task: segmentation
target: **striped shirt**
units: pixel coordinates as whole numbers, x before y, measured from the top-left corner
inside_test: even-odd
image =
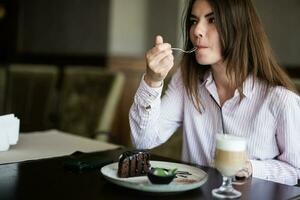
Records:
[[[216,134],[224,132],[238,136],[244,136],[247,140],[247,150],[248,158],[252,165],[254,177],[286,184],[291,185],[295,185],[300,177],[300,97],[296,94],[282,87],[275,87],[270,89],[266,95],[264,84],[261,81],[250,78],[246,79],[243,85],[243,91],[244,97],[240,102],[240,96],[238,91],[236,90],[233,97],[225,102],[220,108],[219,104],[219,99],[215,83],[211,72],[207,72],[204,81],[199,83],[200,99],[204,109],[202,113],[199,113],[188,96],[184,88],[180,71],[179,69],[173,77],[164,96],[161,99],[162,88],[151,88],[142,80],[134,98],[134,102],[130,110],[129,118],[131,129],[131,139],[136,148],[147,149],[153,148],[167,141],[179,126],[183,126],[183,139],[182,160],[191,163],[213,167],[214,152],[216,141]]]

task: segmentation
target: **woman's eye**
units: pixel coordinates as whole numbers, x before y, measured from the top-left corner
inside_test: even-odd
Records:
[[[193,25],[197,24],[197,21],[194,19],[190,19],[190,24]]]
[[[208,22],[211,23],[215,23],[215,19],[216,18],[212,17],[208,19]]]

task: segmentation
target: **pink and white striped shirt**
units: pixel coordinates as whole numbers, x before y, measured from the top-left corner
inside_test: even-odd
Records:
[[[277,87],[270,89],[266,96],[264,92],[264,85],[261,81],[257,80],[253,82],[253,78],[249,78],[244,82],[243,89],[243,93],[245,96],[240,102],[240,97],[237,90],[233,97],[225,102],[222,107],[222,112],[225,131],[233,135],[246,137],[248,142],[247,147],[247,152],[253,168],[253,176],[259,178],[291,185],[295,185],[300,177],[300,97],[296,94],[282,87]],[[222,132],[222,123],[220,107],[215,103],[219,103],[219,99],[215,83],[210,72],[206,74],[205,79],[199,86],[201,97],[201,102],[204,107],[204,110],[201,115],[195,108],[192,102],[188,97],[183,85],[180,69],[174,75],[163,98],[161,98],[162,87],[158,88],[151,88],[142,80],[140,85],[134,98],[134,102],[130,110],[129,118],[131,129],[131,136],[133,144],[138,148],[145,149],[149,149],[157,146],[168,140],[178,127],[183,126],[183,139],[182,160],[188,162],[206,166],[213,166],[213,161],[216,137],[216,134]]]

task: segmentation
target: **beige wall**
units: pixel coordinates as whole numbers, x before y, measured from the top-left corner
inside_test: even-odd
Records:
[[[109,43],[109,54],[112,56],[122,56],[139,57],[144,56],[145,53],[152,45],[155,35],[161,34],[165,37],[166,41],[171,43],[177,46],[178,22],[177,18],[179,5],[178,0],[112,0],[110,9],[110,26],[109,30],[110,34]]]
[[[109,30],[110,34],[109,43],[109,54],[113,56],[140,56],[145,51],[146,29],[146,22],[147,12],[146,5],[147,5],[145,0],[112,0],[110,10],[110,25]]]

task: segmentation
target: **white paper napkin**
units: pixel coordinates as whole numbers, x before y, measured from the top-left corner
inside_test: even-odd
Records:
[[[19,134],[20,120],[12,114],[10,114],[6,115],[0,116],[0,151],[6,151],[8,150],[10,145],[14,145],[17,144],[19,136]]]

